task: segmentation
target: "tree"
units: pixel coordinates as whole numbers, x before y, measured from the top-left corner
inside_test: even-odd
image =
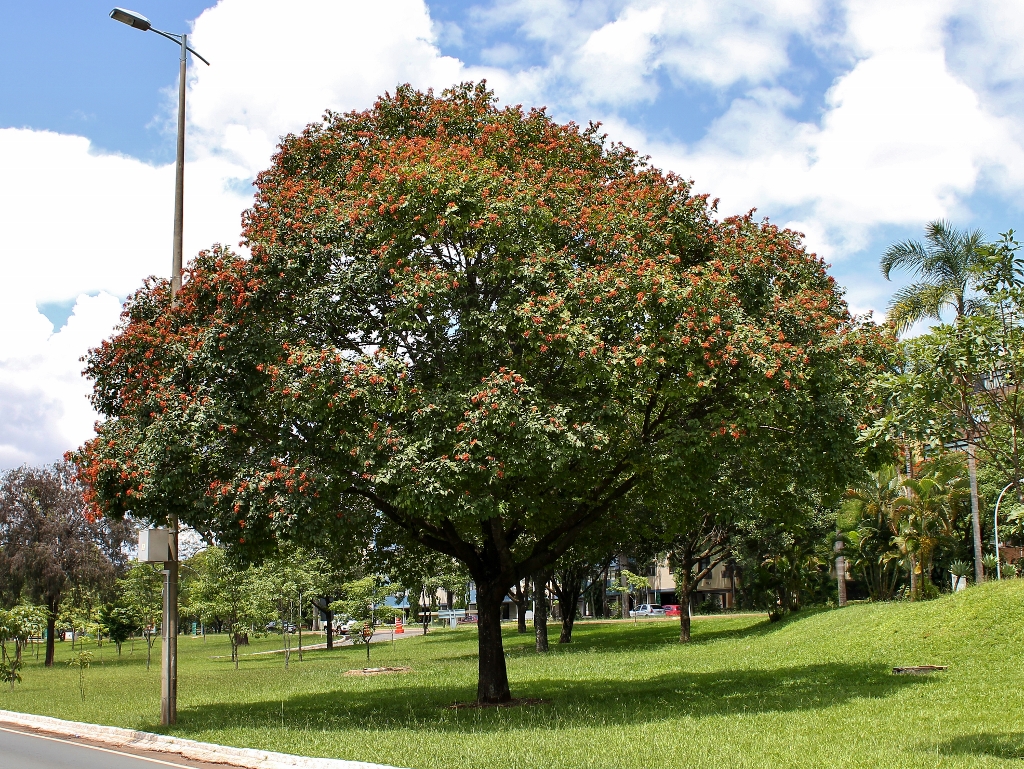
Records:
[[[156,629],[162,618],[163,581],[160,568],[156,565],[149,563],[133,562],[122,578],[118,580],[118,603],[135,618],[137,628],[141,630],[147,645],[147,671],[150,667],[152,648],[156,638]]]
[[[524,635],[527,631],[526,614],[529,604],[529,578],[517,580],[508,594],[513,603],[516,605],[517,613],[517,632]]]
[[[866,585],[870,597],[875,600],[890,600],[895,593],[900,574],[893,559],[888,556],[892,539],[897,533],[894,523],[897,517],[895,510],[897,501],[902,495],[902,478],[894,465],[885,465],[871,472],[858,484],[847,491],[847,500],[840,515],[841,527],[844,539],[852,548],[844,551],[852,569],[860,574]]]
[[[384,620],[397,616],[402,610],[387,606],[385,602],[387,597],[403,592],[403,588],[389,582],[380,575],[371,575],[346,583],[342,587],[342,598],[332,603],[332,610],[359,622],[359,627],[352,626],[349,633],[366,645],[367,662],[370,660],[370,645],[376,626]]]
[[[0,580],[16,599],[23,596],[46,607],[48,614],[45,665],[53,666],[55,625],[65,595],[72,589],[87,590],[110,584],[126,560],[124,545],[132,536],[135,527],[128,521],[115,521],[97,516],[87,509],[72,466],[63,462],[44,468],[24,467],[6,472],[0,482]]]
[[[557,562],[551,575],[550,584],[558,602],[559,612],[561,616],[561,628],[558,644],[571,643],[574,624],[578,610],[578,603],[584,591],[584,584],[593,571],[592,561],[574,548]]]
[[[954,323],[940,325],[903,345],[903,366],[878,378],[873,388],[885,410],[864,434],[867,441],[880,442],[906,436],[917,439],[936,452],[949,444],[965,443],[971,472],[976,580],[982,581],[982,548],[976,482],[973,466],[976,453],[1015,483],[1019,501],[1023,490],[1019,483],[1024,469],[1020,443],[1024,422],[1024,400],[1018,386],[1024,373],[1024,282],[1020,260],[1016,255],[1019,248],[1010,230],[999,245],[990,247],[976,275],[980,293],[972,314],[958,317]]]
[[[140,619],[131,606],[118,606],[108,603],[101,608],[99,617],[100,625],[106,632],[109,638],[116,646],[118,656],[121,655],[122,644],[130,638],[140,627]]]
[[[829,560],[828,536],[835,526],[835,511],[813,500],[806,500],[806,504],[810,509],[795,526],[793,522],[759,518],[744,526],[736,542],[737,559],[743,575],[743,600],[755,608],[768,611],[770,621],[777,621],[790,612],[800,610],[803,605],[816,601],[823,602],[832,585],[826,568]]]
[[[38,625],[44,610],[40,607],[20,605],[8,610],[0,609],[0,682],[9,683],[12,691],[22,679],[20,672],[24,647],[28,642],[32,627]],[[13,654],[9,654],[7,644],[13,642],[14,646]]]
[[[285,647],[284,664],[286,671],[290,662],[291,648],[289,627],[293,624],[295,609],[299,606],[299,653],[301,662],[301,606],[304,600],[322,594],[325,590],[329,572],[327,565],[322,559],[300,548],[283,548],[274,558],[266,560],[253,574],[252,586],[275,608]]]
[[[684,469],[712,447],[767,440],[777,429],[814,461],[853,442],[856,390],[870,368],[844,302],[822,261],[804,251],[797,234],[745,216],[716,221],[714,207],[682,178],[659,172],[629,148],[607,142],[596,126],[558,125],[543,110],[501,109],[484,85],[465,84],[436,96],[403,86],[364,112],[333,115],[284,140],[271,168],[259,177],[256,204],[243,218],[250,259],[218,247],[194,260],[173,308],[164,283],[151,280],[128,301],[120,330],[88,358],[95,406],[107,419],[76,458],[96,509],[158,520],[174,509],[182,520],[253,559],[272,554],[280,537],[305,545],[324,535],[416,543],[462,562],[477,586],[479,649],[478,701],[499,702],[511,699],[500,632],[500,605],[513,584],[551,567],[590,527],[625,512],[668,456]]]
[[[213,547],[205,550],[190,559],[190,563],[195,570],[183,608],[185,612],[199,617],[205,622],[221,621],[228,632],[231,645],[232,660],[237,671],[239,663],[239,646],[247,642],[249,633],[259,633],[274,616],[274,607],[262,590],[256,572],[251,568],[244,568],[232,563],[224,549]]]
[[[630,598],[633,606],[637,604],[635,596],[638,592],[647,590],[650,586],[648,579],[642,575],[636,574],[624,568],[621,568],[621,575],[625,590],[623,596],[623,601],[627,594]]]
[[[952,309],[958,319],[977,309],[978,303],[968,296],[969,288],[976,277],[978,268],[984,264],[988,253],[987,244],[981,231],[959,231],[946,221],[938,220],[929,223],[925,229],[925,243],[915,240],[909,240],[894,244],[887,249],[880,262],[883,275],[888,281],[893,269],[907,269],[918,281],[896,291],[889,304],[887,319],[901,334],[918,321],[930,318],[941,321],[943,310]]]

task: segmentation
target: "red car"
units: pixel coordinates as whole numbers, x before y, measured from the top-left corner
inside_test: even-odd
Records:
[[[680,616],[680,605],[663,605],[665,612],[665,616],[672,616],[676,617]]]

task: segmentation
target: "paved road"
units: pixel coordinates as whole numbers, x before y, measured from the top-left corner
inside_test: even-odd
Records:
[[[77,740],[70,740],[0,727],[0,766],[4,769],[157,769],[161,766],[180,767],[209,767],[213,769],[214,765],[191,761],[172,754],[155,754],[149,752],[132,754],[119,750],[90,745]]]

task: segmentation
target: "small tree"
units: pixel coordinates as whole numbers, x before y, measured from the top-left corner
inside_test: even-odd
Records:
[[[301,640],[302,602],[324,592],[327,584],[329,568],[323,559],[301,548],[283,548],[274,558],[269,559],[253,572],[252,586],[276,610],[277,620],[282,631],[282,639],[285,647],[284,658],[285,670],[289,667],[291,650],[289,626],[294,618],[295,608],[299,607],[299,648],[300,662],[302,653]]]
[[[274,616],[274,605],[268,600],[258,575],[254,569],[237,567],[230,562],[225,551],[219,548],[209,548],[190,559],[196,573],[190,584],[185,611],[206,621],[220,620],[224,625],[229,635],[231,647],[231,657],[236,670],[239,665],[239,645],[248,642],[248,633],[258,633]]]
[[[85,701],[84,677],[85,671],[90,667],[93,657],[92,652],[86,651],[79,651],[76,655],[67,661],[68,666],[79,670],[79,684],[82,701]]]
[[[624,586],[626,589],[624,595],[628,595],[631,600],[632,605],[636,606],[636,594],[640,591],[644,591],[650,588],[650,584],[648,578],[634,573],[624,568],[621,571],[621,575],[625,582]],[[635,612],[633,612],[635,622],[636,618]]]
[[[116,646],[118,656],[121,656],[122,644],[130,639],[135,632],[140,628],[140,620],[133,607],[116,605],[107,603],[101,608],[99,618],[101,627],[105,630],[109,638]]]
[[[34,607],[19,607],[8,610],[0,609],[0,681],[10,684],[10,689],[14,690],[15,683],[22,680],[19,672],[22,666],[22,651],[28,639],[31,620],[31,613]],[[13,655],[8,653],[8,643],[14,643]]]
[[[125,575],[117,583],[119,605],[128,610],[135,619],[147,645],[147,670],[150,670],[152,648],[156,638],[156,629],[162,618],[163,581],[159,567],[155,564],[134,562],[129,567]]]
[[[376,626],[387,619],[392,619],[400,613],[400,609],[386,606],[385,602],[387,598],[403,591],[400,586],[389,583],[380,575],[372,575],[342,585],[342,598],[331,605],[333,610],[358,622],[360,626],[351,628],[350,634],[364,643],[366,647],[367,663],[370,659],[370,645]]]

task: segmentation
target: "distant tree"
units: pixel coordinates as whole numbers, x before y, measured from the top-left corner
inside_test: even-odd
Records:
[[[232,563],[223,549],[211,547],[193,557],[190,562],[196,573],[191,581],[184,610],[206,622],[220,622],[226,630],[230,639],[232,659],[236,670],[239,665],[239,646],[248,642],[249,633],[261,633],[268,622],[274,618],[275,607],[263,589],[256,572],[251,568],[241,567]]]
[[[977,301],[969,297],[969,289],[980,267],[984,264],[988,251],[983,233],[979,230],[961,231],[953,228],[948,221],[938,220],[929,223],[925,229],[925,242],[909,240],[894,244],[885,251],[880,264],[884,277],[889,281],[893,270],[908,270],[918,281],[896,291],[889,304],[887,319],[900,334],[920,320],[929,319],[941,320],[943,310],[953,310],[956,318],[966,315],[977,309]]]
[[[301,548],[283,547],[275,557],[265,560],[262,565],[254,570],[252,580],[253,588],[266,597],[275,609],[284,644],[284,668],[288,670],[291,653],[291,633],[288,628],[294,623],[295,615],[299,613],[299,652],[301,660],[301,618],[303,602],[324,593],[329,579],[329,568],[322,558]]]
[[[118,580],[118,602],[134,617],[147,645],[147,671],[150,667],[152,648],[156,638],[156,630],[162,619],[163,589],[163,581],[160,568],[156,564],[136,562],[129,566],[124,576]]]
[[[7,610],[0,608],[0,682],[9,683],[12,692],[16,683],[22,680],[21,673],[23,652],[33,628],[38,626],[46,611],[41,607],[20,605]],[[8,644],[13,644],[13,651],[9,649]]]
[[[558,644],[571,643],[574,624],[578,611],[578,604],[584,590],[586,583],[594,568],[591,560],[571,551],[558,561],[551,575],[550,584],[558,602],[559,612],[561,616],[561,628]]]
[[[48,613],[45,665],[53,666],[55,626],[65,596],[74,589],[87,590],[111,585],[126,561],[124,544],[132,538],[135,529],[129,521],[115,521],[97,516],[86,508],[72,465],[60,463],[42,469],[24,467],[6,472],[0,480],[0,581],[8,594],[45,605]]]
[[[120,606],[108,603],[102,606],[99,615],[100,625],[105,631],[109,638],[116,646],[118,656],[121,656],[122,644],[130,639],[132,635],[140,628],[140,621],[132,606]]]
[[[509,597],[516,607],[517,613],[517,632],[521,634],[528,632],[527,626],[526,615],[529,605],[530,583],[529,578],[524,578],[516,581],[509,593]]]
[[[332,610],[359,623],[351,627],[350,634],[354,640],[363,642],[366,647],[367,661],[370,661],[370,645],[375,628],[381,623],[398,615],[402,611],[386,604],[386,599],[404,591],[400,585],[391,583],[381,575],[371,575],[343,584],[340,599],[332,603]]]
[[[831,560],[830,536],[834,536],[837,513],[831,502],[825,503],[811,494],[802,498],[787,499],[787,504],[801,506],[800,514],[781,519],[762,516],[750,519],[742,524],[734,540],[734,556],[742,575],[741,598],[747,605],[767,612],[772,622],[809,604],[826,602],[835,587],[829,576],[828,567]]]
[[[849,545],[844,552],[851,569],[862,579],[871,598],[875,600],[889,600],[894,596],[900,579],[900,572],[895,561],[890,556],[892,539],[896,534],[896,503],[903,494],[902,477],[893,465],[885,465],[876,471],[870,472],[856,485],[847,491],[847,499],[840,514],[840,528],[845,542]]]
[[[1024,266],[1017,255],[1019,247],[1011,231],[1004,234],[1002,242],[990,247],[975,273],[979,294],[971,313],[957,318],[954,323],[942,324],[903,344],[901,366],[877,379],[873,386],[883,411],[864,434],[868,442],[896,441],[905,436],[919,441],[933,451],[958,443],[967,447],[969,462],[975,453],[1015,484],[1018,501],[1024,501],[1024,446],[1024,396],[1019,385],[1024,377]],[[973,506],[976,580],[981,581],[983,546],[977,499]]]

